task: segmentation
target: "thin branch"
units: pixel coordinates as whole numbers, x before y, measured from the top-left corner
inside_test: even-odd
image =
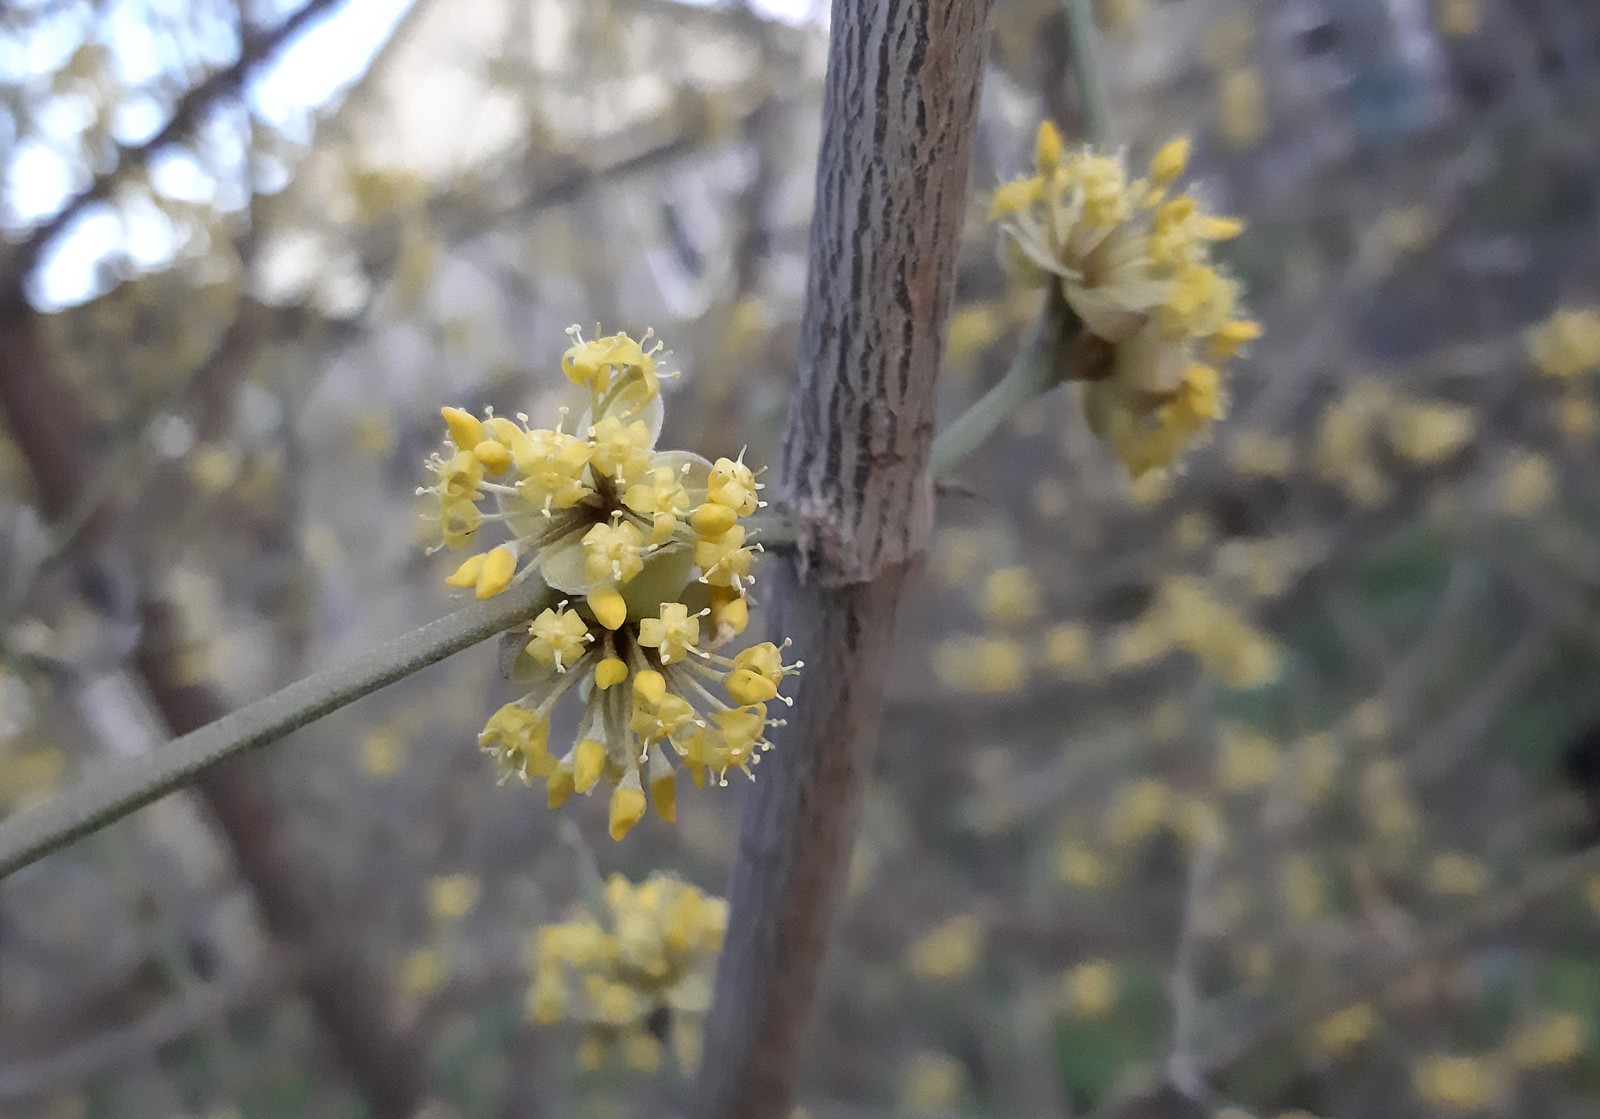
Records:
[[[1063,356],[1078,333],[1078,323],[1060,296],[1058,288],[1054,288],[1033,331],[999,381],[935,437],[930,456],[930,469],[936,479],[945,480],[1001,425],[1029,401],[1062,383],[1062,369],[1071,367]]]
[[[1078,92],[1087,140],[1097,148],[1106,148],[1112,140],[1105,88],[1098,61],[1098,42],[1089,0],[1063,0],[1067,19],[1072,60],[1072,76]]]
[[[213,73],[192,87],[179,99],[166,123],[151,137],[137,145],[119,145],[111,169],[96,176],[89,185],[66,202],[61,209],[30,233],[7,263],[17,281],[24,277],[51,243],[87,206],[106,197],[120,179],[148,164],[154,155],[171,145],[187,138],[217,101],[238,91],[258,66],[270,59],[314,20],[335,6],[338,0],[310,0],[273,29],[242,44],[239,56],[230,66]]]
[[[172,741],[150,755],[102,765],[77,786],[33,810],[0,820],[0,879],[29,864],[193,781],[199,774],[234,754],[279,740],[295,730],[370,693],[522,622],[550,601],[550,591],[536,580],[527,579],[495,599],[470,605],[374,649],[346,665],[315,674]]]

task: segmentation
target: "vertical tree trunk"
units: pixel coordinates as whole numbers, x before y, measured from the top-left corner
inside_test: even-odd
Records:
[[[992,0],[835,0],[805,309],[779,496],[798,525],[798,548],[774,561],[775,631],[793,637],[806,666],[796,686],[796,702],[747,799],[730,893],[730,922],[710,1018],[695,1115],[700,1119],[777,1119],[788,1116],[798,1060],[838,895],[847,869],[860,789],[882,698],[899,596],[909,567],[925,546],[932,519],[932,487],[927,468],[944,326],[949,309]]]

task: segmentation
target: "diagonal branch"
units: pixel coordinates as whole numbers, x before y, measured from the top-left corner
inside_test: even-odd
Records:
[[[362,697],[472,645],[496,635],[531,616],[550,599],[549,589],[529,578],[493,600],[474,603],[374,649],[347,664],[310,676],[169,742],[151,754],[103,764],[77,786],[38,807],[0,821],[0,878],[192,782],[197,776],[231,756],[274,741]]]

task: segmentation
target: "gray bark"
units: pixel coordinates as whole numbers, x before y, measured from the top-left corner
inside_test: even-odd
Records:
[[[850,856],[857,802],[881,706],[898,601],[909,567],[927,544],[934,502],[928,462],[945,319],[949,314],[991,0],[835,0],[805,310],[778,497],[796,520],[796,550],[774,558],[775,632],[791,636],[806,666],[795,687],[795,702],[744,806],[739,852],[730,887],[730,921],[692,1114],[703,1119],[776,1119],[787,1116],[826,943]]]

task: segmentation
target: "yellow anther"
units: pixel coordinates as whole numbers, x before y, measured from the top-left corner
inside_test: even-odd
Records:
[[[609,818],[609,832],[614,841],[620,841],[643,817],[646,807],[646,799],[636,773],[630,773],[623,783],[616,788],[611,796]]]
[[[587,793],[600,779],[606,756],[605,744],[593,739],[586,738],[579,741],[575,749],[575,760],[573,778],[575,791],[579,793]]]
[[[626,664],[620,659],[616,657],[606,657],[596,665],[594,676],[596,687],[601,690],[607,689],[627,679],[628,671]]]
[[[1036,171],[1041,175],[1045,175],[1054,170],[1060,163],[1063,150],[1062,136],[1051,121],[1046,120],[1041,122],[1036,135],[1035,156]]]
[[[475,596],[479,599],[486,599],[499,594],[508,588],[516,569],[516,556],[510,547],[500,546],[485,555],[475,583]]]
[[[722,536],[737,524],[738,516],[736,510],[726,505],[708,501],[694,510],[690,517],[690,523],[695,532],[703,537],[715,539]]]
[[[650,784],[651,802],[657,814],[668,822],[675,822],[676,814],[676,785],[675,774],[669,770],[659,776],[653,777]]]
[[[740,705],[751,705],[772,700],[777,694],[777,685],[771,680],[757,672],[747,668],[738,668],[728,673],[724,682],[730,696]]]
[[[476,586],[480,572],[484,565],[486,558],[485,554],[478,554],[470,557],[461,563],[451,575],[447,576],[445,582],[452,587],[466,588]]]
[[[464,410],[453,407],[443,407],[440,412],[445,421],[451,441],[462,451],[471,451],[486,437],[483,423]]]
[[[661,702],[666,693],[666,684],[664,676],[658,671],[651,669],[642,669],[634,675],[634,693],[650,704],[655,705]]]
[[[616,631],[626,621],[627,605],[622,595],[614,586],[602,585],[591,591],[587,597],[588,604],[597,621],[608,630]]]
[[[559,768],[547,778],[547,802],[550,809],[558,808],[568,800],[574,791],[574,775],[569,769]]]
[[[1153,180],[1164,185],[1172,182],[1185,172],[1190,152],[1190,140],[1186,137],[1178,137],[1163,145],[1155,154],[1150,163],[1150,175]]]
[[[491,439],[485,439],[473,448],[473,454],[486,470],[496,474],[504,472],[511,464],[512,458],[510,449],[504,444]]]

